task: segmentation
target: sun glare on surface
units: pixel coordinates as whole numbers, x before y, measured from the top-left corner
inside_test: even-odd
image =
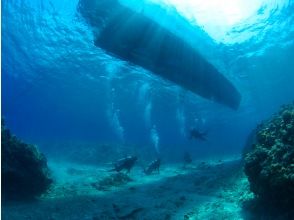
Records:
[[[193,23],[198,25],[202,27],[211,37],[218,41],[219,41],[231,30],[233,26],[243,21],[257,13],[258,9],[263,5],[264,0],[200,0],[156,0],[160,3],[167,5],[171,5],[175,7],[178,11],[180,13]]]

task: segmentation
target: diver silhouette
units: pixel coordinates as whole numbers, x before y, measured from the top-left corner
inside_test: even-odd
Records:
[[[207,136],[207,132],[201,132],[195,128],[192,128],[190,131],[189,135],[189,139],[192,140],[192,139],[204,141],[207,141],[206,136]]]

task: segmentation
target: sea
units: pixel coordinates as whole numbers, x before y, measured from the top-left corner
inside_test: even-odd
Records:
[[[33,201],[2,202],[2,219],[93,219],[247,219],[239,202],[240,198],[252,196],[246,179],[237,168],[250,135],[259,124],[268,119],[284,105],[294,101],[294,0],[114,0],[1,0],[1,116],[10,132],[25,143],[34,145],[46,158],[53,181],[51,189]],[[139,158],[130,172],[126,174],[130,181],[114,183],[101,188],[103,181],[115,178],[116,172],[109,172],[118,161],[134,155]],[[146,166],[160,157],[160,172],[146,176],[143,171]],[[187,155],[193,160],[187,166]]]

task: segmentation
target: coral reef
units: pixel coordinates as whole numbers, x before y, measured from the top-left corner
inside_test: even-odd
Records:
[[[2,156],[2,166],[1,170],[2,180],[2,198],[6,200],[7,199],[19,200],[35,198],[45,192],[49,187],[52,182],[47,165],[46,159],[43,154],[41,154],[35,146],[24,143],[15,136],[11,134],[9,130],[4,126],[4,121],[2,120],[1,124],[2,146],[1,150]]]
[[[260,125],[257,130],[255,142],[254,142],[250,151],[245,154],[245,173],[247,176],[250,183],[250,188],[258,200],[265,204],[270,204],[274,207],[281,207],[284,209],[290,209],[294,201],[294,104],[282,106],[280,111],[271,118]]]

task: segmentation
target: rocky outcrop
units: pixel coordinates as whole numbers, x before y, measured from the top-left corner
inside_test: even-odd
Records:
[[[30,199],[39,196],[47,190],[52,182],[49,172],[46,159],[44,155],[40,153],[36,146],[24,143],[15,136],[11,134],[9,130],[4,126],[3,120],[1,126],[2,144],[1,152],[2,154],[2,165],[1,169],[2,181],[2,198],[12,200],[10,199],[17,200]]]
[[[248,177],[251,191],[256,195],[256,198],[264,203],[273,205],[275,207],[283,207],[283,209],[291,208],[294,203],[294,104],[282,106],[281,110],[270,119],[262,124],[258,127],[255,140],[250,151],[245,154],[245,173]]]

